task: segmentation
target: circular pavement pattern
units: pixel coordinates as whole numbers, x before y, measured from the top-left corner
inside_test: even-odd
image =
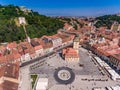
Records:
[[[65,70],[60,70],[58,73],[58,77],[62,80],[69,80],[71,77],[71,75],[69,71]]]
[[[75,78],[75,75],[73,71],[71,71],[73,70],[67,67],[61,67],[57,69],[54,74],[54,77],[57,82],[61,84],[69,84],[73,82]]]

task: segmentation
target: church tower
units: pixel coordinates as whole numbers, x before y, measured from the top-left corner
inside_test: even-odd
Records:
[[[77,51],[78,54],[79,48],[79,37],[75,37],[73,44],[73,48]]]

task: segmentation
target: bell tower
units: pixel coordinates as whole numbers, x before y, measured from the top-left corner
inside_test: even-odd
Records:
[[[73,44],[73,48],[77,51],[78,54],[79,48],[79,37],[75,37]]]

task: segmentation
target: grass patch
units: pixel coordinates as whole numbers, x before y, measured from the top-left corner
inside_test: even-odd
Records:
[[[37,78],[37,75],[31,75],[32,83],[31,81],[32,85],[32,90],[33,88]]]

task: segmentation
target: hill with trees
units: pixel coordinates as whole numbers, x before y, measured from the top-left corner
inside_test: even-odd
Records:
[[[25,12],[20,9],[20,7],[12,5],[8,5],[4,6],[0,5],[0,43],[5,42],[9,42],[22,40],[22,41],[26,38],[25,35],[24,31],[22,26],[20,26],[20,27],[16,25],[16,21],[15,23],[16,18],[21,17],[25,17],[25,18],[27,22],[26,28],[27,32],[27,33],[30,37],[31,38],[42,37],[40,36],[47,35],[52,35],[56,33],[59,28],[63,28],[64,22],[63,22],[56,18],[47,17],[43,15],[41,15],[37,12],[32,11],[32,10],[29,12]]]
[[[112,24],[113,24],[114,20],[115,21],[119,23],[120,23],[120,16],[114,15],[104,15],[106,16],[101,16],[96,18],[95,20],[97,21],[95,25],[98,29],[99,27],[103,26],[107,26],[108,29],[110,29]]]

